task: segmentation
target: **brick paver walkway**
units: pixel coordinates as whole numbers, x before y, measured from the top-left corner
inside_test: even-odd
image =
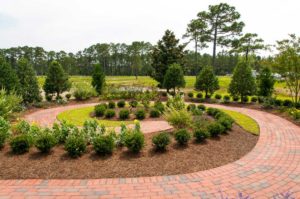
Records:
[[[131,178],[103,179],[61,180],[44,180],[40,179],[32,180],[0,180],[0,196],[11,198],[15,197],[40,198],[103,198],[220,198],[219,189],[232,198],[236,198],[237,192],[241,192],[249,194],[254,198],[271,198],[274,194],[283,192],[292,191],[295,198],[300,198],[300,128],[286,120],[268,113],[242,108],[225,107],[220,105],[212,105],[216,107],[220,107],[241,112],[248,115],[256,120],[260,127],[261,134],[258,142],[254,149],[248,154],[236,162],[217,168],[183,175]]]

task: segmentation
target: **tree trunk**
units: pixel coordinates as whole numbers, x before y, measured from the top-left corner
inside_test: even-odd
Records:
[[[216,52],[217,37],[217,28],[216,26],[214,32],[213,47],[213,56],[212,60],[213,58],[212,63],[213,67],[215,67]]]
[[[174,87],[174,97],[176,93],[176,87]]]
[[[246,58],[246,62],[248,62],[248,58],[249,50],[249,46],[247,46],[246,53],[245,54]]]

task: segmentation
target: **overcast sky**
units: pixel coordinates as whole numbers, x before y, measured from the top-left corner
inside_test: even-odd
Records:
[[[121,42],[130,43],[133,41],[148,41],[154,44],[160,39],[166,29],[171,29],[180,39],[185,32],[187,23],[196,16],[199,11],[207,10],[208,5],[223,2],[233,5],[242,14],[242,19],[246,25],[243,32],[253,32],[257,33],[269,44],[273,44],[277,40],[286,38],[289,33],[295,33],[300,36],[300,0],[229,0],[225,1],[213,0],[0,0],[0,48],[4,48],[28,45],[29,46],[39,46],[43,47],[47,50],[64,50],[70,52],[75,52],[96,43],[113,42]]]

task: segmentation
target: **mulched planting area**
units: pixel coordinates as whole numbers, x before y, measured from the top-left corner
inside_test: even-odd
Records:
[[[41,154],[35,148],[31,148],[29,153],[22,155],[13,155],[10,151],[9,145],[6,145],[0,152],[0,179],[21,179],[32,178],[55,179],[113,178],[126,177],[154,176],[165,175],[183,174],[205,170],[221,166],[239,159],[248,153],[254,147],[258,140],[258,137],[246,132],[238,126],[234,125],[232,131],[227,134],[214,139],[207,139],[207,141],[201,144],[197,144],[192,140],[187,147],[179,147],[173,139],[166,152],[164,153],[153,151],[151,139],[155,133],[145,135],[146,146],[140,154],[136,155],[128,152],[126,148],[116,149],[112,156],[97,156],[93,151],[92,146],[88,146],[88,151],[81,157],[77,159],[70,158],[64,150],[62,146],[55,147],[53,151],[48,155]]]

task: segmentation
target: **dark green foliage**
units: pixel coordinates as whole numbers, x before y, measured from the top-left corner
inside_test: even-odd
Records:
[[[69,93],[65,95],[66,99],[69,101],[72,96],[73,95]]]
[[[158,110],[159,110],[160,113],[163,113],[165,111],[165,107],[163,103],[160,101],[156,101],[154,105],[154,108]]]
[[[216,137],[220,134],[224,132],[225,132],[225,127],[218,122],[215,122],[209,125],[208,126],[207,128],[209,133],[211,137]]]
[[[46,94],[56,94],[58,98],[62,92],[67,91],[71,88],[71,83],[69,82],[69,78],[67,74],[65,72],[62,67],[57,61],[53,61],[50,65],[43,88]]]
[[[242,102],[245,103],[249,102],[249,97],[247,96],[243,96],[241,99]]]
[[[107,105],[105,104],[98,104],[100,105],[96,105],[94,108],[95,115],[98,117],[100,117],[104,116],[105,112],[107,109]]]
[[[10,140],[10,145],[11,149],[14,154],[23,154],[29,151],[29,150],[31,146],[31,140],[29,136],[30,135],[24,134],[20,134],[22,135],[18,135],[12,138],[11,142]]]
[[[188,142],[191,138],[191,136],[189,132],[185,129],[181,129],[177,131],[176,131],[174,135],[175,137],[175,139],[179,145],[187,145]]]
[[[112,154],[115,147],[115,144],[114,139],[112,135],[97,135],[93,140],[93,147],[96,153],[101,155]]]
[[[126,104],[124,100],[121,100],[117,102],[117,106],[120,108],[121,108],[125,107],[125,103]]]
[[[70,157],[75,158],[76,158],[82,155],[86,150],[86,141],[84,135],[83,135],[80,133],[73,133],[68,136],[65,142],[64,148],[68,153]]]
[[[214,117],[219,113],[220,113],[220,110],[218,109],[209,107],[209,109],[208,107],[206,111],[207,113],[207,114]]]
[[[222,97],[222,95],[218,94],[216,94],[215,97],[215,99],[220,100]]]
[[[187,94],[189,98],[193,98],[194,94],[191,92],[190,92]]]
[[[129,110],[125,109],[121,110],[120,109],[119,115],[119,119],[124,120],[128,119],[130,114]]]
[[[138,102],[135,100],[133,100],[129,102],[129,105],[133,108],[137,107],[138,106]]]
[[[160,117],[160,113],[161,115],[160,111],[154,108],[155,109],[151,109],[150,112],[150,117],[152,118],[156,118]]]
[[[108,106],[108,108],[113,109],[116,107],[116,103],[113,101],[109,101]]]
[[[78,130],[75,126],[64,121],[63,120],[60,124],[54,123],[53,128],[52,126],[52,130],[56,138],[59,143],[64,143],[67,137],[72,131],[76,131]]]
[[[19,90],[22,97],[24,103],[30,103],[37,102],[41,101],[41,99],[38,82],[37,79],[36,74],[32,66],[27,59],[23,58],[20,58],[17,64],[17,74],[19,81],[20,85],[21,85]]]
[[[4,58],[0,56],[0,72],[1,76],[0,81],[0,89],[2,89],[2,88],[6,90],[6,92],[10,93],[14,91],[18,92],[20,87],[19,81],[15,71],[11,66],[10,64],[6,62]]]
[[[113,118],[115,115],[115,111],[111,109],[107,109],[105,113],[105,117],[108,118]]]
[[[27,121],[23,120],[21,120],[16,126],[16,133],[22,134],[26,134],[30,132],[30,125]]]
[[[240,96],[242,100],[243,98],[243,97],[255,94],[256,88],[255,80],[253,76],[252,77],[252,72],[250,67],[248,63],[244,61],[243,62],[239,62],[237,66],[235,68],[232,79],[229,86],[228,91],[232,96]]]
[[[45,129],[45,130],[41,132],[38,134],[34,144],[37,149],[43,153],[47,153],[56,145],[57,141],[54,135],[49,129]]]
[[[290,100],[287,99],[283,101],[283,106],[288,107],[292,107],[293,106],[293,102]]]
[[[264,67],[260,72],[259,76],[257,77],[258,95],[261,96],[268,97],[272,96],[274,88],[275,80],[273,76],[270,68],[266,67]]]
[[[138,130],[134,130],[126,133],[125,139],[124,143],[125,145],[129,150],[130,151],[135,153],[139,153],[142,149],[144,146],[144,134]]]
[[[223,97],[223,101],[226,103],[230,102],[230,96],[228,95],[224,95]]]
[[[202,142],[208,137],[208,133],[205,129],[201,128],[202,129],[198,129],[194,130],[194,131],[193,135],[196,140],[198,143]]]
[[[48,93],[45,97],[48,102],[51,102],[53,97],[53,96],[49,94]]]
[[[145,119],[146,115],[145,110],[144,109],[140,109],[135,112],[136,119],[142,120]]]
[[[215,75],[213,71],[213,69],[214,68],[206,66],[208,67],[204,67],[199,74],[196,79],[195,86],[196,89],[205,92],[205,96],[208,97],[208,95],[212,95],[215,91],[219,89],[219,84],[218,79]]]
[[[206,109],[205,105],[201,104],[200,104],[196,107],[200,110],[205,111]]]
[[[233,96],[233,100],[234,102],[238,102],[240,99],[240,97],[238,96]]]
[[[277,106],[282,106],[283,105],[283,101],[279,99],[275,99],[274,101],[274,105]]]
[[[164,81],[165,75],[170,65],[174,64],[175,63],[179,64],[183,63],[184,52],[183,54],[184,45],[180,45],[179,43],[179,39],[176,39],[175,34],[169,30],[166,30],[166,31],[162,39],[158,41],[157,45],[154,48],[151,55],[152,57],[152,63],[153,73],[150,73],[152,77],[159,82],[159,86],[162,87]]]
[[[259,99],[255,96],[254,95],[251,99],[251,102],[256,103],[258,100]]]
[[[163,83],[163,87],[169,90],[169,89],[173,88],[174,92],[176,91],[176,88],[180,88],[185,87],[186,82],[185,81],[183,72],[182,67],[178,64],[174,64],[170,65],[166,72]]]
[[[225,127],[225,130],[231,130],[232,128],[232,127],[234,120],[230,117],[225,115],[220,117],[219,117],[217,121],[223,126]]]
[[[203,94],[201,93],[197,93],[196,97],[199,99],[202,99],[203,98]]]
[[[94,67],[94,70],[92,76],[92,85],[95,89],[99,95],[101,95],[103,90],[103,88],[105,84],[105,76],[104,72],[103,72],[101,67],[100,64],[96,64]]]
[[[154,136],[153,135],[152,141],[153,145],[154,145],[156,150],[159,151],[165,151],[167,146],[170,144],[171,140],[169,134],[165,132],[163,132],[158,134]]]
[[[10,127],[11,127],[8,121],[7,121],[2,117],[0,117],[0,149],[2,149],[5,144],[5,143],[7,139],[10,135]]]
[[[190,104],[187,106],[187,110],[190,111],[194,111],[196,109],[196,105],[194,104]]]

